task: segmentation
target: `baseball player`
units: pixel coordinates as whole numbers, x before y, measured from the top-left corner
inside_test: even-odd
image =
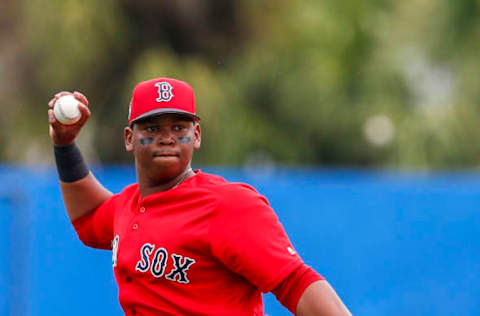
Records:
[[[295,315],[350,315],[348,310],[325,279],[304,263],[296,252],[268,201],[249,185],[229,182],[218,176],[191,169],[192,154],[201,147],[200,117],[196,114],[193,90],[187,83],[169,78],[158,78],[140,83],[134,89],[130,105],[128,124],[124,131],[125,147],[134,157],[138,183],[127,186],[119,194],[113,194],[101,185],[87,167],[74,140],[90,116],[87,98],[78,92],[72,93],[80,102],[81,119],[73,125],[62,125],[56,120],[53,111],[49,108],[50,136],[52,140],[64,203],[69,217],[81,241],[89,247],[112,250],[112,260],[115,277],[119,288],[119,301],[126,315],[263,315],[262,293],[273,292],[281,303]],[[53,108],[56,100],[69,92],[60,92],[48,104]]]

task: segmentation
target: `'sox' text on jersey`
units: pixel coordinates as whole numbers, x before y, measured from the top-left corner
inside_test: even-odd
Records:
[[[163,276],[168,280],[180,283],[186,284],[190,283],[187,274],[187,272],[191,266],[195,263],[194,259],[174,253],[171,254],[171,258],[173,267],[166,275],[165,272],[169,260],[169,256],[168,252],[165,248],[161,247],[156,248],[155,244],[145,243],[140,250],[140,258],[135,267],[135,270],[144,273],[151,273],[155,278],[159,278]]]

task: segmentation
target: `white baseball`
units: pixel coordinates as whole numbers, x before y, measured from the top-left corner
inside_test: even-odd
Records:
[[[61,123],[65,125],[71,125],[77,122],[81,117],[81,113],[79,109],[79,101],[72,95],[66,95],[61,97],[55,102],[54,109],[54,114],[57,120]]]

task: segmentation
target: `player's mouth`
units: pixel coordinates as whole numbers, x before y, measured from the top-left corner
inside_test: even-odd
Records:
[[[162,157],[166,158],[171,157],[178,157],[178,154],[173,152],[155,152],[153,155],[153,157]]]

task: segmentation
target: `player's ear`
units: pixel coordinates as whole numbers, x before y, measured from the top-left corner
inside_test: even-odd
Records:
[[[133,129],[133,126],[131,127],[127,126],[126,128],[125,126],[124,133],[125,147],[127,152],[132,152],[134,149]]]
[[[199,123],[195,121],[193,124],[194,124],[194,149],[196,150],[200,149],[201,143],[201,130],[200,125]]]

